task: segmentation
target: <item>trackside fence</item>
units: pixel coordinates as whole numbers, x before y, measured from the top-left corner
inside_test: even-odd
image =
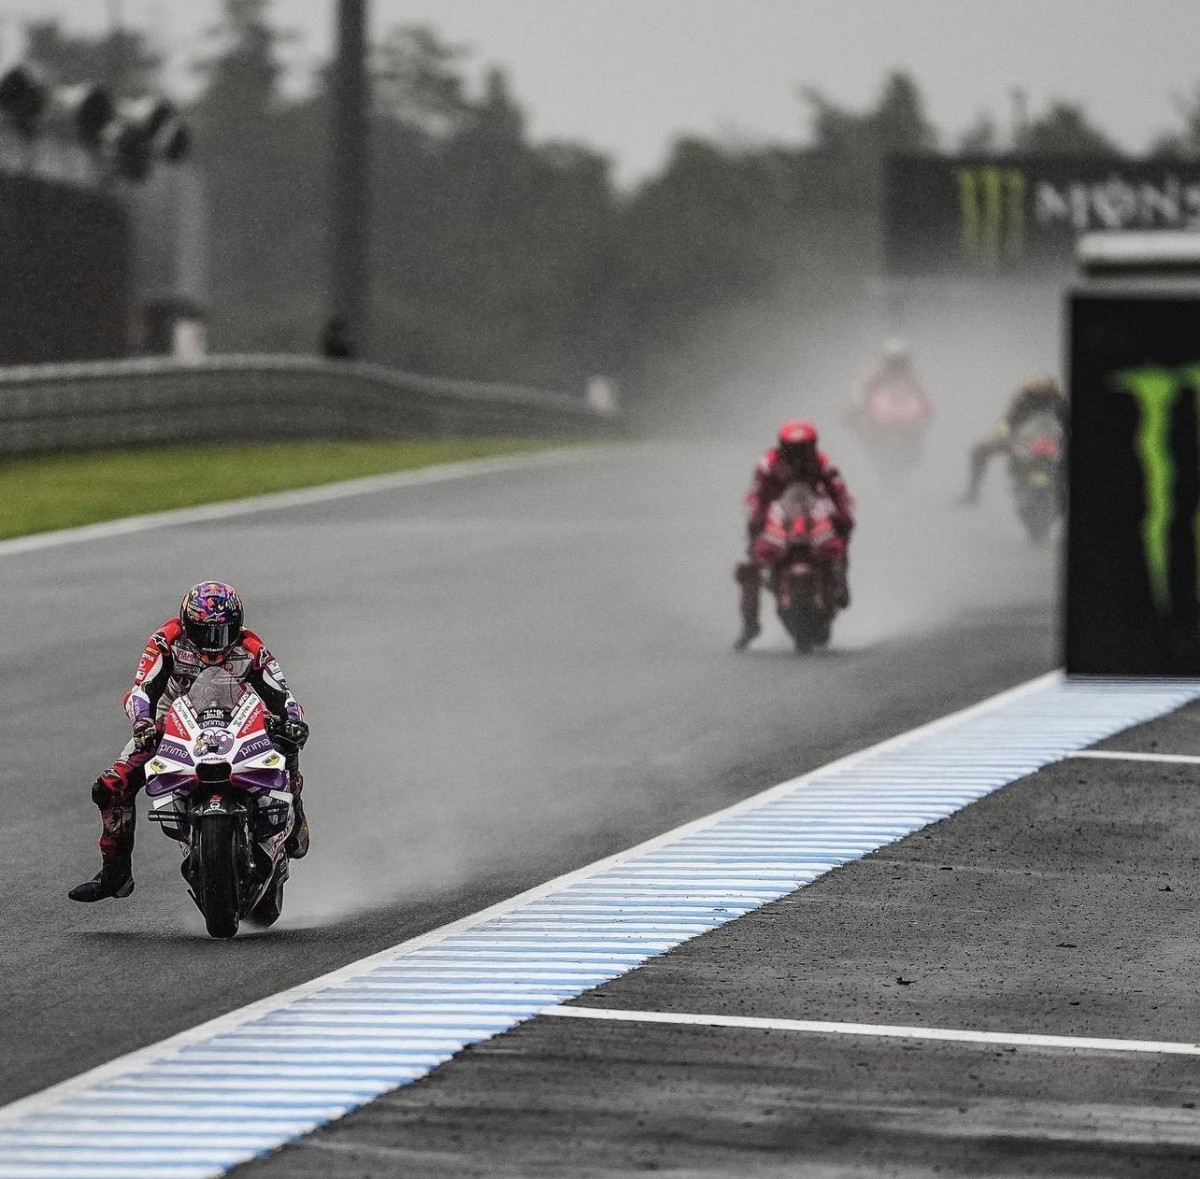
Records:
[[[603,437],[617,431],[617,415],[592,407],[583,397],[513,386],[427,378],[368,363],[273,355],[226,355],[187,361],[157,358],[0,368],[0,453],[11,454],[177,442],[312,439],[357,439],[485,435]]]

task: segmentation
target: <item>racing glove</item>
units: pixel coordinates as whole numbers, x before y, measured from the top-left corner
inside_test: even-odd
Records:
[[[151,752],[156,748],[158,741],[158,731],[154,721],[149,718],[144,717],[139,719],[134,723],[132,733],[135,752],[144,753]]]
[[[276,749],[289,756],[296,754],[304,747],[309,735],[309,727],[303,720],[270,716],[266,720],[266,729]]]

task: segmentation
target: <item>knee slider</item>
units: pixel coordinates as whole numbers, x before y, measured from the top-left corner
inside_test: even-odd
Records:
[[[109,771],[97,777],[91,789],[91,797],[96,806],[102,810],[106,809],[121,801],[125,785],[118,775]]]

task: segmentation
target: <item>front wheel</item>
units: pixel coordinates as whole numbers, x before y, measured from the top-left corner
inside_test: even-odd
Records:
[[[1046,540],[1058,515],[1056,499],[1048,489],[1039,489],[1039,494],[1028,494],[1019,507],[1019,513],[1030,540],[1034,545],[1042,545]]]
[[[781,619],[792,640],[798,654],[809,654],[815,645],[821,641],[819,631],[819,621],[810,604],[793,600],[786,612],[781,614]]]
[[[202,816],[199,831],[199,885],[198,894],[208,933],[214,938],[225,939],[235,936],[239,927],[240,893],[236,853],[238,822],[236,815],[214,814]]]
[[[792,640],[798,654],[809,654],[818,640],[818,620],[813,601],[813,588],[810,574],[791,574],[785,584],[776,591],[778,617]]]

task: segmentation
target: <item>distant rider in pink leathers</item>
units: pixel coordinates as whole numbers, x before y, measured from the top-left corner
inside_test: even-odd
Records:
[[[908,345],[898,336],[885,341],[879,359],[864,376],[855,391],[849,414],[850,423],[862,433],[925,432],[934,416],[933,403],[916,372]]]

